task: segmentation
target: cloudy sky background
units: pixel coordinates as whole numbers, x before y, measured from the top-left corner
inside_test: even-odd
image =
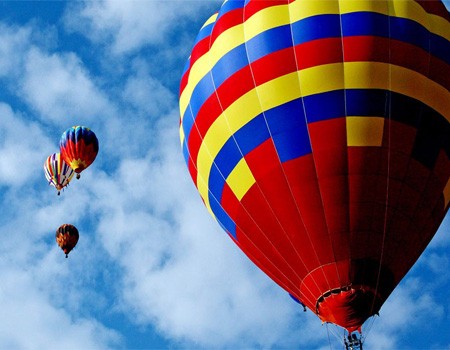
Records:
[[[305,313],[285,292],[254,267],[207,213],[190,179],[181,154],[178,136],[178,85],[185,62],[200,26],[220,5],[220,1],[92,1],[86,2],[0,1],[0,349],[209,348],[288,348],[341,349],[340,338],[344,333],[335,327],[324,325],[309,311]],[[365,329],[367,349],[408,349],[425,348],[450,349],[450,304],[448,300],[450,285],[450,218],[449,214],[425,253],[383,307],[378,317],[368,321]],[[58,151],[59,137],[71,125],[86,125],[94,130],[100,142],[100,152],[95,162],[58,197],[55,189],[47,185],[42,168],[46,156]],[[67,260],[54,241],[55,229],[65,222],[75,224],[80,230],[80,241]]]

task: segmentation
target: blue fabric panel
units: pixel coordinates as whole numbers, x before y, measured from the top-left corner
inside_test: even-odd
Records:
[[[184,143],[183,141],[182,150],[185,161],[188,166],[189,162],[189,151],[187,147],[186,138]]]
[[[291,35],[291,30],[290,25],[286,25],[267,30],[251,39],[246,43],[248,57],[250,62],[253,62],[271,53],[293,46]]]
[[[238,147],[234,138],[232,137],[228,139],[215,158],[214,162],[220,170],[222,178],[227,178],[236,165],[243,157],[241,151]],[[215,181],[211,173],[209,181]]]
[[[221,199],[222,193],[225,183],[225,179],[223,175],[219,170],[218,166],[214,165],[211,168],[211,170],[208,181],[208,186],[210,193],[209,192],[209,197],[214,196],[220,203]]]
[[[334,91],[326,92],[309,96],[303,98],[306,113],[307,123],[341,117],[345,116],[345,101],[344,90],[336,90]]]
[[[236,9],[241,8],[245,6],[245,1],[241,0],[229,0],[231,1],[224,2],[219,11],[219,16],[223,16],[226,13]]]
[[[265,116],[278,154],[281,162],[296,158],[311,152],[311,148],[302,101],[302,99],[296,99],[265,112]]]
[[[249,64],[246,51],[245,44],[241,44],[222,57],[211,70],[215,86],[218,87],[227,79],[237,72],[241,69]]]
[[[262,114],[260,114],[245,125],[239,130],[234,134],[235,139],[241,151],[244,156],[269,138],[270,136],[266,123]]]
[[[320,15],[303,19],[292,24],[292,34],[295,45],[301,44],[309,41],[327,38],[337,37],[341,37],[341,33],[340,16],[338,15],[326,14],[328,15]]]
[[[217,220],[225,231],[226,231],[230,234],[235,238],[237,238],[236,235],[236,225],[234,222],[223,209],[219,202],[214,198],[210,195],[210,202],[211,208]]]
[[[376,116],[383,117],[387,115],[389,106],[387,102],[389,94],[389,91],[384,90],[366,89],[345,89],[347,116]]]
[[[342,15],[342,28],[343,36],[370,36],[389,37],[389,17],[383,14],[366,12],[360,13],[354,13],[346,14]]]

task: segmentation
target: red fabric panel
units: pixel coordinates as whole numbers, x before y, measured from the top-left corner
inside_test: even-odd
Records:
[[[230,28],[240,24],[243,22],[243,13],[244,9],[241,7],[239,7],[219,16],[216,22],[214,23],[214,27],[211,34],[210,38],[208,38],[210,41],[210,47],[214,43],[218,36]]]
[[[335,324],[342,325],[350,332],[358,330],[364,321],[373,314],[372,306],[373,304],[374,296],[372,291],[363,289],[353,289],[353,288],[348,291],[342,291],[336,294],[332,294],[327,297],[324,302],[319,304],[318,315],[324,321],[331,322]],[[381,305],[381,301],[377,298],[375,301],[375,306],[377,311]]]
[[[251,65],[256,85],[257,86],[274,79],[296,71],[297,69],[297,65],[295,59],[294,51],[292,47],[289,47],[284,49],[277,51],[251,63]]]
[[[333,248],[334,256],[337,261],[349,258],[349,248],[347,243],[349,239],[348,181],[347,180],[347,154],[346,123],[345,118],[336,118],[333,119],[309,124],[309,131],[313,151],[315,167],[317,171],[318,180],[327,225]]]
[[[298,63],[299,70],[325,64],[343,62],[342,47],[342,38],[325,38],[323,39],[309,41],[295,46],[295,52]]]
[[[283,168],[286,175],[297,206],[301,214],[302,220],[312,244],[317,251],[321,266],[334,261],[334,256],[323,209],[322,201],[314,164],[314,160],[311,154],[283,163]]]
[[[230,235],[231,238],[236,244],[251,260],[254,264],[260,268],[263,272],[284,289],[294,295],[297,293],[298,288],[280,271],[279,266],[276,266],[273,261],[267,259],[263,252],[253,243],[249,239],[244,236],[239,240],[234,239],[234,237]]]

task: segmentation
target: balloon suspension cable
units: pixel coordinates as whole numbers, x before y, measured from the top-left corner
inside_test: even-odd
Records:
[[[349,333],[347,337],[344,336],[344,340],[345,348],[347,350],[363,350],[363,346],[362,337],[361,335],[358,336],[356,332],[354,333]]]

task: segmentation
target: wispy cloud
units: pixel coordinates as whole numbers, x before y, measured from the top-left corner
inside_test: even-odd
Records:
[[[76,4],[78,10],[66,17],[66,24],[69,29],[80,31],[94,42],[110,45],[111,51],[115,54],[122,54],[136,51],[146,45],[155,45],[162,44],[173,30],[174,26],[181,26],[185,17],[192,17],[206,7],[213,8],[210,3],[202,1],[134,1],[129,2],[113,1],[99,1]],[[217,7],[220,2],[216,1],[212,4]]]

